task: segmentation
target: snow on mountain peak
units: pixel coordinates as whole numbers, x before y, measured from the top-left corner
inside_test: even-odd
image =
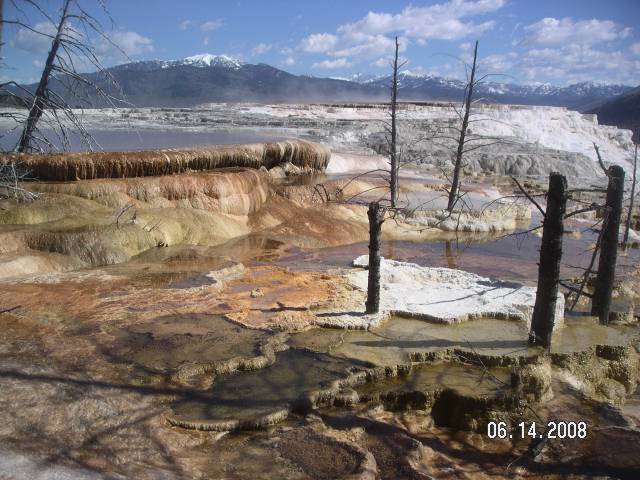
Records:
[[[373,74],[363,73],[359,72],[346,77],[331,77],[329,78],[353,82],[362,84],[366,84],[376,80],[381,77],[371,75]]]
[[[400,72],[399,71],[399,76],[411,77],[416,78],[429,79],[433,77],[433,75],[429,74],[422,73],[416,72],[408,69]]]
[[[204,54],[200,54],[187,57],[181,60],[180,59],[169,63],[173,65],[187,65],[199,67],[209,67],[213,66],[220,67],[224,67],[236,70],[242,66],[243,62],[226,55],[215,55],[206,53]]]

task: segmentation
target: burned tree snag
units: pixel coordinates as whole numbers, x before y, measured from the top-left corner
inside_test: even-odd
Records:
[[[567,186],[566,177],[554,171],[549,178],[549,189],[547,195],[547,206],[543,222],[543,232],[541,245],[536,298],[529,337],[529,343],[550,348],[553,329],[557,319],[556,309],[559,292],[560,270],[560,264],[562,256],[562,239],[564,231],[563,223],[567,201],[566,192]]]
[[[379,309],[380,295],[380,245],[381,227],[384,220],[384,211],[378,202],[371,202],[368,209],[369,229],[369,257],[368,284],[366,306],[366,314],[378,313]]]
[[[605,215],[601,240],[598,269],[593,296],[591,314],[599,317],[600,323],[607,324],[610,310],[617,257],[618,242],[623,200],[625,172],[621,166],[615,165],[608,168],[608,182]]]

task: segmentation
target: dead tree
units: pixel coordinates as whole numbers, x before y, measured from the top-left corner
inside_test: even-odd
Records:
[[[626,248],[628,241],[633,212],[635,192],[636,183],[637,163],[638,149],[638,145],[636,142],[635,146],[632,179],[631,192],[629,202],[629,208],[627,213],[627,217],[625,225],[625,230],[623,240],[623,246]]]
[[[22,28],[51,41],[51,46],[37,88],[33,91],[11,80],[0,85],[0,94],[17,104],[27,106],[26,110],[7,110],[0,113],[0,117],[8,118],[16,124],[8,132],[19,131],[20,135],[13,151],[18,153],[71,149],[70,134],[77,135],[89,150],[96,150],[99,146],[84,126],[82,108],[89,106],[106,106],[115,107],[117,103],[125,104],[121,90],[114,78],[103,66],[95,49],[98,44],[112,46],[126,57],[125,53],[105,33],[99,20],[85,10],[78,0],[62,0],[60,16],[55,18],[36,0],[13,0],[13,5],[20,3],[22,8],[16,7],[16,18],[7,18],[2,9],[3,4],[0,0],[0,36],[7,25]],[[28,175],[18,161],[0,162],[0,195],[22,201],[32,200],[37,196],[24,188],[23,184]],[[43,18],[56,29],[54,34],[37,27],[37,22],[28,20],[32,13]],[[90,75],[80,74],[77,68],[93,66],[97,72]],[[110,21],[110,16],[102,0],[95,0]],[[100,105],[94,105],[97,99]]]
[[[608,182],[605,210],[605,217],[603,222],[598,269],[592,301],[591,314],[598,317],[601,323],[608,324],[616,265],[618,244],[624,189],[624,182],[625,172],[621,166],[615,165],[610,167],[607,172]]]
[[[379,312],[380,295],[380,247],[381,227],[384,220],[385,211],[378,202],[371,202],[368,209],[369,229],[369,255],[368,284],[366,306],[366,313],[370,314]]]
[[[395,40],[395,54],[393,64],[393,75],[391,93],[391,115],[390,160],[390,204],[392,208],[396,207],[398,196],[398,177],[397,138],[397,104],[398,82],[398,72],[399,68],[398,61],[398,53],[399,47],[398,38],[396,35]]]
[[[3,21],[4,17],[4,0],[0,0],[0,51],[4,45],[3,40],[2,42],[3,36],[3,30],[4,25]],[[0,54],[0,59],[1,61],[2,57]]]
[[[400,45],[397,37],[395,37],[395,54],[391,64],[392,72],[390,88],[391,92],[389,116],[389,121],[385,123],[384,127],[386,140],[386,152],[389,156],[389,172],[390,208],[396,208],[398,200],[398,174],[400,166],[400,154],[398,142],[397,116],[398,110],[398,87],[400,70],[407,62],[399,62],[399,49]]]
[[[62,0],[59,17],[53,18],[35,0],[20,0],[24,5],[34,9],[34,15],[44,16],[55,29],[55,34],[39,30],[23,18],[2,18],[2,26],[11,25],[25,29],[52,41],[36,90],[32,91],[12,81],[0,84],[0,93],[28,105],[28,113],[9,111],[0,114],[13,120],[21,132],[14,151],[19,153],[70,148],[70,133],[77,134],[90,151],[99,147],[89,132],[85,129],[81,111],[86,106],[97,106],[96,101],[102,106],[115,107],[117,103],[124,104],[122,93],[114,78],[101,63],[96,46],[107,44],[113,47],[126,57],[125,53],[105,33],[99,20],[85,10],[78,0]],[[96,69],[96,74],[87,75],[79,72],[80,65],[84,68],[91,66]],[[96,0],[98,5],[110,20],[102,0]],[[21,14],[28,15],[23,9],[17,9]]]
[[[70,0],[64,0],[61,16],[57,28],[40,80],[34,96],[34,101],[29,111],[28,117],[17,146],[16,151],[20,153],[27,151],[32,140],[36,126],[44,111],[46,97],[50,78],[54,68],[54,63],[57,57],[63,34],[69,20],[69,10]]]
[[[543,232],[540,253],[536,298],[529,337],[529,343],[549,348],[551,344],[552,333],[556,319],[556,309],[559,292],[560,272],[560,265],[562,257],[562,241],[564,230],[564,218],[566,210],[567,196],[566,192],[567,186],[566,177],[554,171],[549,178],[549,187],[547,195],[547,205],[543,221]]]
[[[459,185],[460,181],[460,173],[462,166],[462,162],[465,144],[465,139],[468,127],[474,90],[476,83],[475,77],[476,75],[477,61],[478,41],[476,41],[474,49],[474,56],[470,74],[470,78],[466,88],[464,104],[464,110],[455,159],[451,188],[449,193],[447,211],[452,212],[458,198]]]
[[[461,204],[460,213],[465,209],[471,210],[471,206],[463,200],[464,194],[460,194],[461,179],[467,155],[472,151],[494,145],[515,143],[495,135],[480,133],[471,128],[472,124],[487,122],[503,124],[505,123],[474,108],[476,104],[485,99],[475,97],[480,85],[484,83],[488,77],[500,75],[496,73],[482,73],[482,63],[478,57],[479,44],[476,40],[473,54],[473,58],[470,64],[462,60],[464,64],[467,78],[461,106],[451,105],[457,117],[456,123],[436,126],[435,130],[427,132],[424,140],[438,147],[450,150],[454,169],[452,173],[441,170],[450,187],[443,188],[447,199],[447,209],[449,217],[460,203]]]

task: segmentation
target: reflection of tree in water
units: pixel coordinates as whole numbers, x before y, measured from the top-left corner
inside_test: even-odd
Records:
[[[457,268],[457,256],[453,254],[451,245],[451,241],[447,240],[446,242],[445,240],[445,255],[447,262],[447,264],[448,268],[452,268],[453,269]]]

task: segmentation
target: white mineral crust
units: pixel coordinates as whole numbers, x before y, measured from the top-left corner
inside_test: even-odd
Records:
[[[381,278],[380,309],[385,316],[392,314],[413,317],[440,323],[454,323],[477,318],[488,317],[523,321],[530,325],[535,301],[536,289],[519,283],[499,281],[456,269],[424,267],[411,263],[381,259]],[[348,274],[349,281],[355,286],[366,291],[369,271],[360,269]],[[563,324],[564,296],[559,294],[556,310],[556,328]],[[368,254],[355,259],[353,265],[357,267],[368,267]]]

